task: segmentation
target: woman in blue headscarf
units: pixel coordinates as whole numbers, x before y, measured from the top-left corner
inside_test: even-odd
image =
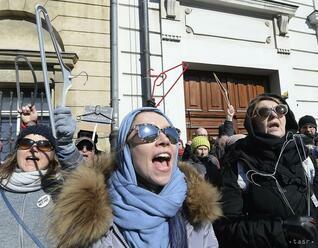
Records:
[[[53,219],[52,232],[61,247],[179,247],[219,247],[214,234],[212,223],[221,213],[218,202],[219,196],[217,190],[211,185],[205,182],[193,169],[186,165],[177,166],[178,133],[166,116],[159,109],[146,107],[131,112],[122,121],[118,137],[115,158],[100,157],[87,166],[81,166],[68,176],[53,212]]]

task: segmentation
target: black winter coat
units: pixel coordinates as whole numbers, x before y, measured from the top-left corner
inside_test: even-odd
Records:
[[[245,124],[248,133],[247,137],[236,142],[227,153],[222,162],[222,198],[224,217],[213,225],[221,248],[237,247],[242,248],[261,248],[266,247],[270,248],[297,247],[317,247],[317,242],[310,240],[289,240],[282,222],[290,216],[308,216],[308,205],[310,205],[310,216],[316,217],[317,210],[312,202],[307,196],[310,189],[303,169],[302,162],[308,155],[301,153],[301,159],[297,150],[300,143],[298,138],[293,139],[293,135],[288,132],[287,137],[279,138],[271,135],[254,133],[250,116],[253,109],[248,109]],[[293,113],[289,110],[286,116],[286,131],[297,130],[297,125]],[[239,185],[238,180],[239,175],[246,180],[240,180],[247,183]],[[317,185],[317,169],[313,184]],[[275,173],[275,164],[279,161],[277,167]],[[286,101],[279,99],[283,102],[287,105]],[[292,140],[286,146],[288,140]],[[281,157],[279,155],[283,149]]]
[[[191,158],[188,161],[188,162],[193,163],[197,163],[202,164],[205,168],[206,172],[205,177],[206,181],[217,187],[220,187],[221,183],[221,176],[220,172],[219,163],[218,159],[214,156],[209,154],[207,157],[198,157],[193,154],[192,154]]]

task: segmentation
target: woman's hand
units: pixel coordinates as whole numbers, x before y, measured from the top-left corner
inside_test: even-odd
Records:
[[[54,111],[54,116],[56,132],[58,142],[63,142],[61,143],[67,144],[72,143],[73,138],[76,128],[76,121],[73,119],[72,114],[70,108],[66,107],[60,107],[58,106]]]
[[[226,120],[231,121],[232,121],[235,113],[235,109],[234,109],[233,105],[229,105],[227,111],[227,113]]]
[[[29,105],[22,106],[22,108],[17,110],[18,112],[21,116],[21,120],[23,125],[26,126],[36,125],[37,124],[38,114],[35,105],[31,106],[31,104],[27,104]]]

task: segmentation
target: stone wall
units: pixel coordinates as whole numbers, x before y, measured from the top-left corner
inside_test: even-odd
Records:
[[[23,54],[27,56],[35,68],[39,81],[43,80],[40,62],[39,45],[35,22],[35,5],[42,4],[47,10],[56,35],[63,53],[64,62],[72,69],[72,75],[77,75],[84,71],[88,74],[88,81],[83,73],[72,80],[72,86],[68,94],[66,101],[66,105],[72,108],[72,112],[74,116],[83,114],[85,105],[93,105],[110,106],[110,5],[108,0],[77,0],[67,1],[45,0],[47,1],[23,0],[19,1],[13,0],[0,0],[0,88],[7,88],[7,90],[15,90],[15,83],[14,60],[16,54]],[[53,53],[49,53],[50,57],[48,61],[49,73],[49,77],[53,79],[55,83],[52,98],[54,105],[58,105],[60,100],[62,82],[62,78],[57,61]],[[103,150],[107,150],[109,146],[108,137],[110,130],[110,125],[99,125],[97,130],[100,138],[98,145],[99,149]],[[20,81],[26,85],[32,82],[31,74],[22,68]],[[44,31],[46,51],[54,51],[47,31]],[[94,130],[94,125],[90,123],[78,122],[78,129],[85,129]]]

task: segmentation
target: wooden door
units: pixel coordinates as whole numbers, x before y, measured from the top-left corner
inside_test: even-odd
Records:
[[[184,88],[186,112],[187,136],[188,140],[192,138],[196,129],[199,127],[207,128],[210,138],[218,136],[218,126],[223,123],[226,117],[227,105],[222,94],[219,86],[214,79],[212,72],[200,71],[193,71],[187,71],[184,76]],[[246,75],[242,74],[216,73],[223,85],[228,91],[231,104],[234,106],[236,113],[233,122],[237,133],[245,133],[244,124],[244,120],[246,111],[249,101],[257,95],[268,91],[268,77],[264,76]]]

